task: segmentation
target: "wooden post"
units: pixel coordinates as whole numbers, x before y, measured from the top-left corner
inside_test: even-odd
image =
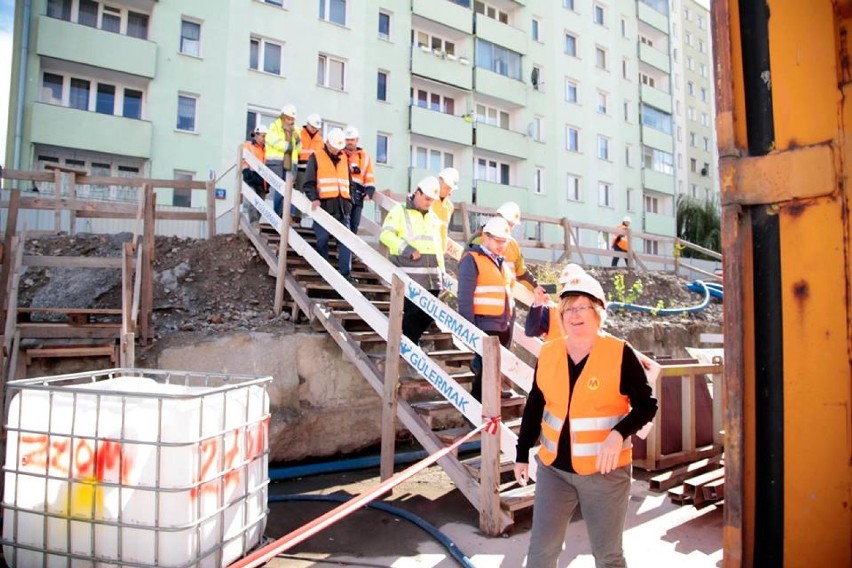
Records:
[[[61,169],[56,168],[54,172],[54,227],[55,232],[59,233],[61,230],[61,197],[62,175]]]
[[[632,232],[629,226],[625,230],[625,238],[627,242],[626,260],[627,268],[632,271],[634,269],[633,262],[633,251],[632,236]]]
[[[216,234],[216,211],[215,188],[215,180],[207,180],[205,183],[207,210],[208,239],[212,239]]]
[[[391,292],[390,309],[388,317],[388,328],[387,345],[384,374],[384,383],[382,414],[380,475],[383,481],[393,476],[394,465],[397,401],[397,388],[399,380],[400,358],[400,349],[402,333],[402,315],[405,296],[403,282],[398,276],[394,274],[391,284]]]
[[[11,269],[14,247],[13,239],[17,230],[17,224],[20,201],[20,188],[10,188],[10,202],[7,217],[2,264],[0,267],[0,310],[2,310],[2,317],[0,317],[0,325],[5,325],[5,320],[7,312],[7,307],[6,302],[8,298],[7,293],[8,280]]]
[[[562,217],[561,224],[563,228],[564,244],[563,254],[557,259],[556,263],[559,264],[570,261],[572,259],[570,226],[566,217]]]
[[[462,226],[464,242],[463,245],[467,245],[471,240],[471,228],[470,223],[469,214],[466,201],[461,203],[462,219]]]
[[[155,199],[153,187],[149,182],[143,185],[145,205],[144,213],[142,254],[143,254],[141,286],[141,306],[139,318],[139,325],[140,333],[143,343],[147,343],[150,335],[151,316],[153,307],[153,280],[155,245]]]
[[[241,191],[242,183],[242,168],[240,167],[242,160],[242,144],[240,144],[237,149],[237,153],[235,177],[235,191],[233,209],[233,233],[236,234],[239,232],[240,220],[242,214],[241,210],[242,200],[242,195]]]
[[[696,447],[696,419],[695,396],[695,384],[696,380],[704,380],[703,375],[696,375],[693,373],[687,373],[681,378],[682,392],[681,390],[682,426],[681,431],[682,441],[681,450],[686,453],[693,452]]]
[[[135,366],[135,331],[132,324],[133,296],[133,242],[125,242],[123,248],[122,261],[122,324],[120,342],[120,366],[124,368],[131,368]]]
[[[496,536],[502,532],[499,490],[500,480],[499,464],[500,460],[500,433],[492,434],[483,431],[481,438],[480,501],[480,529],[485,535]],[[487,336],[483,338],[483,349],[482,358],[483,368],[482,385],[483,421],[492,417],[501,415],[500,343],[497,337]]]
[[[566,230],[570,238],[573,243],[580,260],[580,264],[585,267],[586,261],[579,242],[574,232],[570,222],[567,218],[563,218],[563,223]]]
[[[76,209],[75,209],[77,198],[76,190],[77,188],[77,176],[81,174],[77,172],[71,172],[68,178],[69,185],[68,190],[69,218],[69,235],[74,236],[76,233]]]
[[[287,258],[287,250],[289,245],[290,211],[294,181],[294,175],[292,171],[286,176],[285,183],[285,191],[283,196],[281,232],[280,236],[278,254],[278,269],[276,277],[276,283],[274,303],[274,310],[276,314],[280,314],[283,306],[284,280],[286,272]],[[292,314],[292,320],[295,321],[298,315],[298,310],[297,303],[294,302]],[[272,191],[278,191],[273,187],[271,187]]]

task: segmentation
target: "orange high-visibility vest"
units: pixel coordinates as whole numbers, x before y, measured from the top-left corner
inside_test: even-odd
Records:
[[[298,159],[298,170],[306,171],[307,163],[311,155],[316,154],[320,154],[324,146],[321,132],[319,130],[311,135],[304,126],[300,131],[301,147]]]
[[[514,301],[511,292],[513,277],[505,263],[498,269],[497,264],[485,254],[475,251],[469,252],[477,263],[478,275],[474,291],[473,306],[474,314],[481,316],[491,316],[498,317],[504,314],[508,306],[509,313],[513,311]]]
[[[613,249],[617,249],[624,252],[628,252],[628,239],[626,234],[627,226],[623,223],[616,229],[616,233],[611,244]],[[621,235],[621,239],[617,238]]]
[[[320,200],[341,196],[346,199],[350,199],[349,188],[349,168],[347,158],[342,152],[336,167],[326,152],[323,150],[314,153],[317,163],[317,176],[316,185]]]
[[[372,161],[368,154],[363,149],[359,148],[350,155],[347,154],[349,158],[351,177],[352,182],[360,185],[363,187],[375,186],[375,175]],[[359,174],[351,171],[356,165],[359,170]]]
[[[244,150],[248,149],[261,163],[265,163],[265,147],[258,144],[253,140],[248,140],[243,143],[243,148]],[[244,159],[241,162],[241,170],[249,167],[248,163]]]
[[[543,337],[545,341],[563,338],[566,335],[561,322],[562,319],[557,306],[552,306],[548,308],[549,312],[549,319],[548,328]]]
[[[630,411],[628,398],[620,393],[621,366],[624,342],[607,334],[601,334],[593,347],[572,392],[569,387],[570,383],[566,345],[564,340],[560,339],[548,342],[541,349],[536,376],[536,381],[544,396],[545,404],[541,428],[539,457],[544,464],[551,465],[556,457],[559,437],[567,418],[571,439],[571,463],[577,474],[586,475],[598,472],[595,466],[600,447],[614,426],[618,424]],[[624,442],[618,461],[618,468],[632,463],[632,444],[629,436]]]

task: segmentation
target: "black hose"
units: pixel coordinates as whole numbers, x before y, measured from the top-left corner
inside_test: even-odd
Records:
[[[445,547],[452,557],[464,568],[476,568],[469,558],[463,553],[453,541],[433,525],[414,514],[400,508],[380,502],[374,502],[366,505],[366,507],[382,511],[407,520],[413,523],[432,536]],[[286,494],[282,495],[269,495],[268,503],[295,501],[313,501],[342,503],[351,500],[349,496],[295,494]]]

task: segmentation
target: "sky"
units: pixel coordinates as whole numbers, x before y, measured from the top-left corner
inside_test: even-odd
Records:
[[[8,123],[9,94],[12,62],[12,40],[14,9],[14,0],[0,0],[0,164],[5,164],[6,134]]]

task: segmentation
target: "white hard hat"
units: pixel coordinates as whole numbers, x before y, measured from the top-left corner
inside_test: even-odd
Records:
[[[295,106],[291,104],[287,104],[282,107],[280,113],[280,114],[296,119],[297,111]]]
[[[490,219],[483,227],[483,233],[486,233],[491,236],[503,239],[509,239],[511,236],[511,230],[507,221],[507,220],[500,216],[497,216]]]
[[[452,190],[456,190],[460,176],[458,170],[452,167],[442,169],[438,177],[444,181]]]
[[[333,128],[327,133],[325,141],[330,147],[337,151],[342,150],[345,146],[345,140],[343,132],[340,128]]]
[[[319,114],[313,113],[306,117],[306,124],[313,127],[313,128],[320,129],[322,125],[322,120]]]
[[[497,209],[497,214],[513,225],[515,225],[519,223],[521,219],[519,206],[514,202],[506,202]]]
[[[257,134],[262,134],[264,135],[268,133],[268,129],[265,125],[261,124],[254,129],[254,133]]]
[[[345,139],[359,139],[360,135],[358,129],[352,125],[347,125],[344,131],[344,135]]]
[[[570,263],[565,265],[559,275],[558,280],[558,284],[563,285],[571,279],[571,277],[579,273],[585,272],[583,268],[579,265],[574,263]]]
[[[585,294],[600,301],[602,305],[606,305],[606,298],[602,287],[599,282],[585,271],[581,269],[572,273],[564,283],[560,293],[560,297],[573,293],[580,293]]]
[[[622,222],[626,224],[630,224],[632,222],[630,217],[628,216],[624,216],[622,220]]]
[[[440,185],[438,179],[433,176],[427,176],[421,180],[417,185],[417,187],[423,194],[432,199],[438,199],[440,196]]]

